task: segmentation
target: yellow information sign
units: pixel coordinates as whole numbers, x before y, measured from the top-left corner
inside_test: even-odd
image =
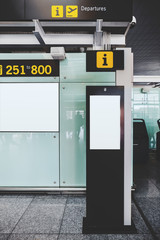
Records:
[[[69,18],[78,18],[78,6],[76,5],[69,5],[67,6],[66,7],[66,17]]]
[[[63,6],[59,5],[53,5],[52,7],[52,11],[51,11],[53,19],[54,18],[63,18]]]
[[[97,68],[113,68],[113,52],[111,51],[99,51],[101,52],[97,52],[97,56],[96,61]]]

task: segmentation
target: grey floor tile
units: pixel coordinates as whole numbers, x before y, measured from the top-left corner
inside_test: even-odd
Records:
[[[102,234],[104,235],[98,234],[100,235],[85,234],[87,235],[83,234],[60,234],[59,239],[57,240],[108,240],[108,235]]]
[[[1,234],[0,232],[0,240],[8,240],[9,234]]]
[[[102,234],[96,235],[90,235],[74,234],[61,234],[58,240],[153,240],[152,236],[150,235],[134,234],[130,235],[124,234],[114,234],[104,235],[106,234],[100,235]]]
[[[131,234],[133,235],[128,235],[128,240],[154,240],[152,236],[153,235],[147,234]]]
[[[42,205],[51,204],[62,205],[66,204],[67,198],[68,198],[67,196],[57,195],[45,195],[43,196],[36,196],[33,202],[33,204],[44,204]]]
[[[108,236],[108,240],[128,240],[128,235],[124,234],[109,234]]]
[[[23,198],[24,199],[19,199],[16,197],[11,197],[11,199],[8,195],[8,197],[1,197],[0,200],[0,233],[11,233],[15,226],[26,210],[31,202],[33,198],[29,197]]]
[[[80,205],[83,204],[81,205],[86,204],[86,197],[84,196],[69,196],[67,202],[67,204],[74,205]]]
[[[82,224],[83,218],[85,215],[85,205],[75,205],[77,206],[71,205],[66,205],[66,207],[63,220],[62,222],[61,233],[82,233]]]
[[[136,186],[135,197],[149,197],[151,198],[160,197],[160,191],[158,189],[150,180],[139,179],[135,181]]]
[[[109,239],[107,234],[100,234],[96,235],[89,235],[89,240],[108,240]]]
[[[6,197],[6,196],[0,198],[0,205],[5,204],[3,205],[14,204],[12,205],[26,204],[30,203],[33,199],[34,197],[29,196],[19,197],[18,195],[16,196],[10,196]]]
[[[37,196],[34,194],[19,194],[18,196],[18,200],[20,198],[21,199],[26,198],[24,199],[29,198],[35,198]]]
[[[7,240],[56,240],[58,239],[58,235],[42,234],[11,234],[10,238]]]
[[[108,235],[109,240],[153,240],[152,236],[148,234],[127,234],[117,235],[113,234],[115,235]]]
[[[90,240],[89,236],[88,235],[76,234],[60,234],[58,240]]]
[[[152,227],[155,233],[160,233],[160,198],[140,198],[136,200],[139,206],[143,212],[148,221]]]
[[[11,234],[8,240],[34,240],[34,236],[36,235],[32,234]]]
[[[150,232],[145,223],[139,212],[134,203],[132,203],[132,218],[138,233],[145,234],[145,233],[149,234]]]
[[[59,233],[59,230],[65,206],[66,205],[61,202],[61,199],[50,196],[46,197],[36,197],[21,219],[18,224],[14,230],[14,233],[40,233],[49,234],[50,232],[55,233]],[[56,204],[59,200],[61,204]],[[66,199],[65,200],[62,198],[65,203]]]
[[[35,235],[33,240],[57,240],[58,239],[58,235],[52,234],[40,234],[42,235],[38,234],[36,235]]]
[[[0,198],[18,198],[19,194],[8,194],[10,193],[6,194],[0,193]]]

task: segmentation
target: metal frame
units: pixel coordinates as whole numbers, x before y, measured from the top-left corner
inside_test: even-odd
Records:
[[[39,46],[75,46],[92,46],[94,50],[102,49],[106,49],[106,46],[125,46],[125,40],[126,34],[132,23],[124,22],[105,22],[101,19],[99,19],[95,22],[41,22],[35,18],[32,22],[0,22],[0,28],[13,28],[13,32],[15,28],[36,28],[32,33],[25,34],[23,29],[23,33],[15,33],[17,34],[6,33],[0,34],[0,46],[6,46],[4,47],[13,46],[34,46],[32,45]],[[107,28],[125,28],[125,34],[107,34]],[[46,34],[43,28],[48,26],[53,32],[53,28],[62,28],[63,33],[56,33]],[[94,34],[86,33],[80,33],[82,30],[82,28],[93,28]],[[68,27],[68,29],[77,28],[78,33],[67,33],[65,32]],[[106,28],[103,33],[102,28]]]
[[[96,28],[97,23],[96,22],[95,20],[94,22],[88,21],[83,21],[79,22],[75,21],[70,22],[64,21],[65,22],[59,21],[41,21],[40,23],[42,27],[66,27],[77,27],[75,28],[84,27],[91,27]],[[21,27],[25,28],[30,27],[34,27],[35,25],[34,21],[0,21],[0,27],[13,27],[13,28],[17,27]],[[102,27],[108,28],[112,27],[121,28],[119,27],[127,28],[128,24],[128,22],[103,22],[102,25]]]
[[[58,187],[56,188],[52,187],[54,188],[50,187],[0,187],[0,192],[5,192],[16,191],[21,192],[19,191],[30,192],[36,191],[43,192],[54,192],[52,191],[61,192],[65,191],[74,192],[85,192],[86,190],[86,188],[58,188]]]
[[[143,84],[146,83],[144,84],[151,83],[160,83],[160,76],[140,76],[136,75],[138,76],[134,76],[133,82],[134,84],[143,83]]]
[[[131,108],[132,90],[133,84],[132,86],[133,78],[133,53],[132,53],[130,48],[126,48],[122,49],[116,49],[119,50],[124,50],[124,71],[116,71],[116,86],[124,86],[125,91],[124,100],[124,110],[125,108],[124,115],[124,120],[125,124],[124,129],[125,134],[124,145],[124,225],[131,225],[131,193],[132,177],[133,179],[132,172],[132,146],[133,142],[132,137],[132,117]]]
[[[63,34],[63,38],[61,34],[46,34],[43,39],[39,33],[35,32],[33,33],[35,34],[1,34],[0,37],[0,45],[3,47],[16,46],[20,47],[31,46],[42,46],[46,45],[51,46],[73,46],[71,47],[78,46],[87,46],[85,47],[93,46],[95,41],[94,40],[94,35],[92,34]],[[125,36],[123,35],[113,34],[115,35],[111,35],[110,41],[109,45],[120,46],[125,46]],[[106,39],[104,39],[105,43]]]

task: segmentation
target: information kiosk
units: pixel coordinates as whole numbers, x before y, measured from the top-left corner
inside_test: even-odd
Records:
[[[124,226],[124,135],[124,86],[114,87],[103,86],[99,87],[94,87],[87,87],[87,154],[87,194],[86,199],[87,203],[86,208],[86,218],[84,218],[83,227],[83,233],[127,233],[136,231],[133,225]]]
[[[88,59],[87,70],[92,71],[115,71],[116,75],[116,86],[111,87],[106,85],[100,86],[88,86],[86,89],[86,126],[87,138],[86,142],[87,154],[87,180],[86,217],[83,222],[83,233],[128,233],[136,231],[131,219],[131,92],[130,83],[128,83],[127,75],[131,69],[126,61],[131,57],[128,50],[122,51],[118,51],[102,51],[92,52],[92,61]]]

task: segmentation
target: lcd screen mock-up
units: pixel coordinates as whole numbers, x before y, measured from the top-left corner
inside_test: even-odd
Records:
[[[4,83],[0,85],[0,112],[1,110],[0,119],[0,131],[41,131],[39,132],[48,131],[59,131],[59,110],[58,97],[59,99],[58,92],[58,83]]]
[[[97,96],[90,96],[90,149],[93,150],[95,149],[108,150],[120,149],[120,96],[109,96],[99,95]]]

